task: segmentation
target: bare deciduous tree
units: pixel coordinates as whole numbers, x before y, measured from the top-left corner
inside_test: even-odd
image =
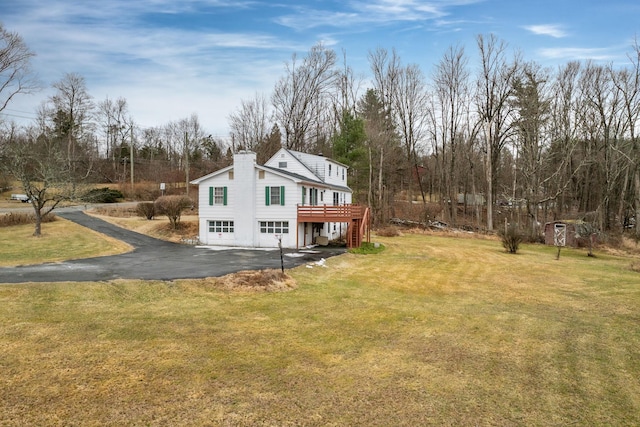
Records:
[[[482,35],[477,35],[477,41],[480,57],[480,74],[477,80],[478,85],[476,107],[479,117],[483,124],[486,144],[486,185],[487,229],[493,230],[493,210],[495,186],[495,174],[502,150],[508,139],[510,132],[508,102],[512,89],[512,84],[519,66],[517,57],[510,63],[506,57],[506,44],[498,39],[492,33],[487,39]]]
[[[624,183],[630,182],[630,186],[622,185],[621,204],[618,215],[621,219],[626,216],[626,191],[629,186],[631,195],[628,206],[633,213],[635,228],[635,239],[640,241],[640,137],[637,130],[640,118],[640,47],[636,41],[633,45],[633,51],[629,56],[631,67],[616,71],[612,70],[612,79],[621,96],[622,107],[621,112],[622,117],[630,145],[625,170]],[[628,222],[623,219],[623,226]]]
[[[100,102],[97,107],[97,118],[102,127],[106,140],[105,149],[106,157],[111,159],[115,173],[121,157],[121,148],[126,144],[130,134],[129,130],[131,123],[128,122],[128,108],[127,99],[120,97],[114,100],[107,97],[104,101]]]
[[[462,47],[450,47],[436,66],[433,77],[435,105],[431,107],[429,115],[432,119],[432,133],[435,144],[434,153],[439,160],[440,194],[441,201],[451,201],[443,205],[443,210],[448,213],[448,220],[455,224],[457,213],[457,198],[460,168],[459,163],[459,152],[464,141],[464,121],[470,117],[466,114],[470,101],[469,72],[467,65],[468,61]]]
[[[240,148],[248,150],[257,151],[259,145],[267,136],[269,132],[269,123],[270,113],[268,109],[268,102],[264,95],[260,94],[256,94],[252,100],[242,100],[241,105],[238,110],[229,116],[230,133],[232,138],[232,143],[234,151]]]
[[[422,183],[418,160],[425,132],[427,109],[427,95],[424,77],[419,67],[414,64],[402,66],[400,59],[394,50],[390,56],[385,49],[380,48],[368,55],[374,79],[374,88],[380,95],[384,105],[391,113],[404,147],[407,164],[411,172],[407,178],[409,198],[412,199],[412,190],[415,179],[419,184],[422,202],[426,202],[426,197]]]
[[[55,209],[62,200],[72,199],[78,180],[78,166],[69,164],[67,157],[66,142],[51,136],[47,129],[37,128],[31,128],[21,131],[12,125],[11,131],[6,133],[3,139],[0,167],[19,181],[34,210],[35,216],[35,227],[33,235],[39,237],[41,233],[42,218]]]
[[[27,46],[20,35],[14,32],[8,32],[0,22],[0,112],[2,112],[16,95],[22,93],[30,93],[39,88],[31,69],[30,64],[30,60],[35,55]]]
[[[292,58],[291,64],[287,64],[286,73],[276,84],[271,99],[274,109],[274,118],[284,132],[284,142],[286,147],[295,150],[303,150],[312,143],[311,135],[317,140],[320,136],[318,132],[313,130],[322,128],[323,123],[322,116],[325,110],[326,100],[335,78],[336,53],[320,43],[312,47],[305,58],[298,65],[296,54]]]
[[[93,120],[94,104],[86,86],[84,77],[75,73],[68,73],[59,81],[52,85],[56,92],[49,98],[48,115],[53,124],[54,137],[65,141],[67,149],[66,156],[69,171],[73,172],[75,170],[80,174],[88,173],[91,169],[85,167],[80,163],[89,160],[86,155],[88,152],[95,153],[94,148],[88,146],[94,142],[93,135]]]
[[[198,115],[194,113],[190,117],[179,120],[172,128],[174,133],[173,138],[177,143],[180,148],[181,158],[181,165],[185,175],[186,195],[189,196],[190,168],[190,162],[194,153],[198,151],[204,137],[204,133],[199,121]]]

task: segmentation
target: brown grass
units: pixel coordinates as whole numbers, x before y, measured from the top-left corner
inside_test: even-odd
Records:
[[[288,274],[278,270],[268,269],[269,270],[247,271],[243,271],[227,275],[217,278],[212,278],[197,280],[193,280],[193,283],[202,283],[210,285],[222,290],[229,291],[252,292],[278,292],[294,290],[297,286],[295,280]]]
[[[32,212],[10,212],[2,215],[0,212],[0,228],[5,227],[9,227],[18,225],[31,224],[35,225],[35,214]],[[55,214],[51,213],[44,216],[41,221],[43,224],[52,222],[56,220]]]
[[[9,266],[35,264],[73,259],[119,254],[129,252],[133,248],[125,243],[93,231],[64,219],[58,218],[56,221],[42,225],[42,237],[33,237],[34,224],[17,225],[3,228],[0,234],[0,266]]]
[[[391,226],[382,227],[382,228],[375,230],[375,234],[379,236],[386,237],[396,237],[401,235],[400,230],[396,227],[391,225]]]
[[[598,252],[597,258],[587,258],[586,251],[567,248],[556,262],[554,248],[525,244],[518,255],[508,255],[496,240],[454,238],[431,235],[409,234],[392,238],[377,237],[387,250],[375,255],[345,255],[328,259],[325,267],[305,266],[287,272],[298,285],[292,292],[254,292],[266,278],[229,278],[231,289],[214,280],[140,281],[6,285],[0,288],[0,425],[25,425],[398,426],[459,426],[640,425],[640,276],[629,269],[630,258]]]
[[[91,210],[86,213],[123,228],[154,237],[160,239],[177,243],[181,243],[186,239],[196,240],[199,233],[199,224],[197,215],[183,215],[175,231],[171,226],[167,217],[157,217],[152,220],[148,220],[135,215],[131,216],[105,215],[103,210]]]
[[[94,213],[98,216],[105,217],[128,218],[135,217],[137,216],[136,206],[129,203],[124,206],[116,204],[107,206],[100,206],[91,208],[91,209],[85,213]]]

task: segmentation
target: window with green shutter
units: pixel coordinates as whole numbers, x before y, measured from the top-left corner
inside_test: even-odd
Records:
[[[273,186],[269,187],[265,187],[265,206],[275,205],[279,205],[284,206],[285,200],[285,186]]]
[[[226,186],[222,187],[209,187],[209,206],[218,205],[222,205],[226,206],[227,202],[228,194]]]

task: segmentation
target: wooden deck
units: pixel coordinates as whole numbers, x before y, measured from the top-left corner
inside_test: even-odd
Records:
[[[322,223],[329,222],[341,222],[348,223],[347,236],[347,247],[359,247],[362,243],[363,239],[370,241],[369,221],[370,222],[369,208],[365,206],[348,204],[346,205],[297,206],[297,223],[310,222]]]
[[[349,222],[356,219],[362,219],[364,216],[365,207],[358,205],[323,205],[319,206],[298,206],[297,214],[298,222]]]

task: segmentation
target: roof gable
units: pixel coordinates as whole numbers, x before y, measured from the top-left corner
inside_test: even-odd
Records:
[[[231,170],[233,170],[233,165],[231,165],[201,177],[194,180],[190,181],[190,184],[198,185],[205,181],[206,181],[217,176],[225,173]]]

